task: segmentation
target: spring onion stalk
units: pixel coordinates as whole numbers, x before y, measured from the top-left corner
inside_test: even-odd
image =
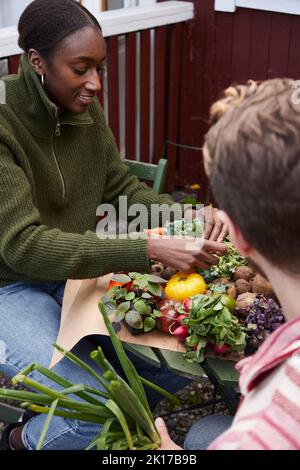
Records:
[[[23,375],[27,375],[34,370],[36,370],[46,377],[64,388],[70,387],[74,385],[74,384],[52,371],[38,364],[34,363],[18,373]],[[99,404],[99,401],[92,397],[88,393],[80,392],[73,393],[81,398],[94,404]],[[105,392],[101,392],[85,386],[85,390],[89,392],[100,396],[104,398],[110,398]]]
[[[56,349],[63,354],[70,360],[81,368],[88,372],[88,373],[94,377],[100,382],[103,387],[107,389],[107,385],[105,381],[94,371],[94,369],[87,364],[72,353],[68,351],[65,350],[55,343],[53,344]]]
[[[41,449],[44,442],[50,425],[55,412],[56,408],[58,404],[58,400],[56,399],[51,405],[51,406],[48,412],[47,417],[44,424],[39,440],[37,445],[36,450],[40,450]]]
[[[103,403],[97,406],[84,402],[80,402],[67,398],[62,395],[62,398],[57,394],[53,397],[32,392],[20,390],[0,389],[0,398],[16,400],[21,401],[25,401],[32,404],[39,405],[51,405],[53,398],[59,400],[59,404],[60,406],[68,409],[72,409],[76,411],[82,411],[96,415],[104,413],[108,417],[110,416],[105,408]]]
[[[56,409],[54,415],[70,419],[75,419],[93,423],[97,423],[101,424],[105,422],[107,418],[107,416],[101,414],[95,415],[91,415],[87,413],[74,412],[70,412]],[[49,407],[44,407],[37,405],[31,405],[27,408],[30,410],[40,414],[48,414],[48,413],[50,409]]]
[[[114,330],[109,319],[103,302],[101,300],[98,305],[99,305],[99,309],[102,314],[105,324],[110,335],[111,340],[115,349],[117,356],[120,362],[133,391],[134,391],[143,404],[149,414],[152,418],[152,415],[147,399],[142,383],[133,364],[129,359],[125,352],[122,344]]]
[[[97,450],[107,450],[106,447],[106,442],[108,437],[109,431],[110,428],[114,421],[113,419],[107,419],[103,427],[101,434],[99,438],[95,440],[96,444]]]
[[[126,413],[130,415],[141,427],[148,435],[153,442],[157,444],[161,443],[158,435],[153,422],[153,418],[151,419],[140,401],[136,399],[136,398],[133,392],[131,397],[126,388],[118,381],[112,381],[110,387],[113,392],[118,398],[120,402],[126,403]]]
[[[108,400],[106,404],[106,406],[117,418],[123,430],[128,446],[130,450],[133,450],[133,443],[130,431],[123,413],[116,403],[112,400]]]
[[[164,396],[169,402],[175,406],[177,406],[181,404],[182,403],[180,399],[176,396],[158,386],[158,385],[151,382],[141,376],[139,376],[143,384],[145,385]]]
[[[17,400],[22,403],[22,406],[38,413],[47,415],[38,444],[37,449],[42,449],[52,420],[56,416],[99,424],[99,432],[97,436],[88,447],[88,449],[96,448],[100,450],[157,449],[160,443],[160,439],[158,435],[146,396],[144,385],[151,387],[174,403],[178,403],[177,398],[155,385],[140,377],[125,352],[122,344],[115,332],[109,320],[104,304],[100,302],[99,307],[108,330],[118,358],[125,372],[128,382],[121,377],[105,357],[101,348],[92,352],[90,356],[101,369],[101,376],[88,364],[57,345],[54,346],[71,361],[96,379],[101,386],[97,389],[84,385],[84,383],[74,384],[52,371],[36,363],[30,364],[13,378],[13,384],[22,383],[35,391],[0,389],[0,398]],[[35,370],[55,384],[57,388],[52,388],[31,378],[29,374]],[[79,397],[79,401],[72,397]]]

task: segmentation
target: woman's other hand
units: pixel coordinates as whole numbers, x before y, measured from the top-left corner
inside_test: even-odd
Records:
[[[182,450],[182,448],[175,443],[170,437],[167,428],[163,419],[159,417],[155,421],[156,428],[161,439],[161,444],[158,450]]]
[[[221,242],[225,239],[229,232],[228,227],[219,219],[218,214],[219,210],[210,205],[204,207],[204,238],[210,240],[214,241]],[[188,219],[199,218],[203,218],[203,208],[197,210],[189,208],[184,213],[184,217]]]

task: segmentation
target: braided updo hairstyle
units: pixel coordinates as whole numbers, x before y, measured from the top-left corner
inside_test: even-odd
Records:
[[[20,48],[27,53],[32,48],[36,50],[44,59],[50,62],[53,53],[61,42],[65,38],[83,28],[89,26],[94,27],[101,31],[101,27],[95,17],[83,6],[73,0],[33,0],[24,11],[21,16],[18,25],[19,39],[18,43]]]

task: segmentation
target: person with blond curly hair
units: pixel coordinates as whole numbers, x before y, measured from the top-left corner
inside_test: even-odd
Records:
[[[24,52],[21,57],[18,74],[6,76],[0,81],[0,340],[5,346],[5,354],[0,352],[0,372],[11,378],[32,363],[38,362],[45,367],[49,366],[53,350],[51,346],[58,336],[64,291],[67,279],[86,279],[98,277],[111,272],[126,271],[149,272],[151,258],[179,270],[206,268],[219,262],[216,254],[226,254],[227,247],[222,241],[228,230],[214,219],[215,209],[208,207],[204,212],[205,229],[203,242],[183,237],[150,237],[137,239],[119,236],[101,238],[95,228],[99,205],[104,204],[118,210],[120,197],[125,197],[129,208],[141,205],[151,217],[153,204],[172,206],[174,201],[169,195],[159,195],[138,180],[121,160],[116,143],[97,98],[97,94],[101,89],[101,75],[106,54],[106,46],[98,20],[83,6],[73,0],[33,0],[23,12],[18,23],[19,45]],[[97,424],[55,416],[43,445],[45,450],[83,450],[99,433],[101,427]],[[8,424],[0,438],[0,450],[31,450],[37,447],[46,416],[26,414],[20,422]],[[174,392],[186,385],[187,379],[175,375],[163,365],[158,369],[133,355],[132,360],[142,376]],[[94,388],[99,386],[97,380],[85,374],[64,358],[53,370],[71,383],[81,383]],[[86,336],[74,347],[73,352],[92,366],[89,354],[94,345]],[[100,334],[94,342],[101,345],[106,356],[121,373],[119,364],[109,340]],[[29,376],[48,386],[50,381],[33,370]],[[147,390],[151,407],[160,399],[157,393]]]
[[[285,314],[286,322],[269,336],[254,355],[244,359],[237,364],[240,375],[239,385],[242,399],[234,420],[227,416],[208,416],[193,425],[188,434],[185,443],[185,449],[234,450],[300,450],[300,242],[300,193],[299,189],[300,173],[300,106],[293,81],[289,79],[274,79],[260,83],[250,81],[246,86],[232,86],[225,91],[225,96],[211,107],[212,126],[206,136],[204,149],[205,165],[216,200],[221,209],[220,218],[229,225],[231,239],[241,254],[250,260],[271,282]],[[157,418],[156,423],[162,439],[161,449],[181,449],[170,438],[162,418]]]

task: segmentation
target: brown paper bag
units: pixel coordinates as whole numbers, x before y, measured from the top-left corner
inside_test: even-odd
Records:
[[[63,348],[69,351],[84,337],[92,334],[109,335],[101,315],[98,309],[98,302],[104,295],[113,274],[111,273],[99,278],[86,280],[67,280],[62,307],[60,327],[56,343]],[[125,342],[176,351],[184,351],[183,345],[179,343],[177,338],[168,335],[155,330],[145,334],[133,336],[122,323],[119,335],[120,339]],[[63,357],[61,353],[55,349],[50,364],[50,368],[54,367]]]

